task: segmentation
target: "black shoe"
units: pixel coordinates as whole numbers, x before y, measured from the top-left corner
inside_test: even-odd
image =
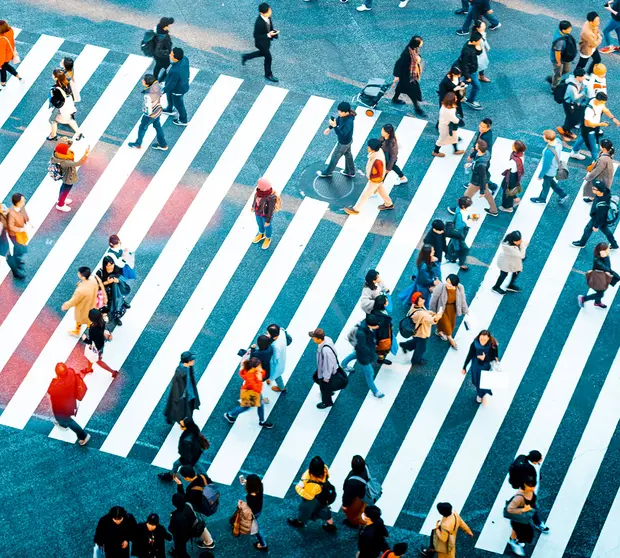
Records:
[[[406,349],[403,345],[405,344],[401,342],[402,343],[399,343],[400,348],[402,349],[404,354],[407,354],[408,350],[409,349]]]
[[[349,178],[355,178],[356,174],[355,173],[351,174],[346,172],[345,170],[341,170],[340,173],[342,175]]]
[[[297,528],[304,528],[305,526],[305,524],[296,518],[294,519],[287,519],[287,523],[291,526]]]
[[[177,112],[173,109],[162,109],[162,113],[168,115],[176,114],[174,113]]]
[[[119,318],[118,317],[115,321],[116,326],[120,326],[119,327],[123,325],[121,319]]]
[[[505,290],[511,292],[517,293],[521,292],[521,288],[515,285],[508,285]]]
[[[206,549],[210,550],[214,548],[215,546],[215,542],[211,542],[210,544],[205,543],[205,542],[201,540],[196,543],[198,548],[202,549]]]
[[[455,215],[456,213],[456,208],[454,207],[448,207],[447,210],[451,215]]]
[[[459,29],[455,31],[458,36],[468,36],[469,34],[469,32],[465,31],[461,30],[463,29]]]
[[[392,361],[389,360],[385,358],[383,359],[378,359],[378,364],[381,364],[392,365]]]
[[[406,104],[405,101],[402,100],[397,98],[393,98],[391,102],[393,103],[391,104],[403,105],[401,104]]]
[[[224,416],[225,420],[231,424],[234,424],[236,420],[236,417],[232,417],[227,413],[225,413]]]
[[[128,142],[128,147],[137,149],[141,149],[141,145],[135,142],[130,142],[129,144]]]
[[[584,197],[583,196],[583,201],[588,204],[593,203],[593,199],[592,198]]]
[[[160,480],[166,482],[172,482],[173,478],[173,476],[171,472],[166,472],[164,473],[160,473],[157,475]]]
[[[321,527],[327,532],[335,532],[337,529],[336,525],[334,524],[326,523]]]
[[[579,241],[573,241],[571,244],[575,247],[580,248],[584,248],[585,246],[585,244],[583,244]]]
[[[265,429],[271,429],[275,426],[273,424],[267,421],[262,421],[264,422],[259,422],[259,426],[260,426]]]
[[[321,402],[316,405],[316,407],[319,409],[324,409],[333,406],[333,402],[332,404],[326,404],[322,402]]]
[[[272,75],[268,76],[265,76],[265,80],[266,79],[272,82],[277,83],[279,82],[279,79]]]
[[[132,306],[128,303],[127,302],[123,302],[123,306],[127,309],[130,309],[131,307]]]
[[[265,547],[260,546],[260,543],[256,542],[253,544],[254,548],[260,551],[267,552],[268,550],[268,546],[263,546]]]
[[[173,124],[175,125],[184,127],[188,125],[188,122],[183,122],[178,119],[173,119]]]
[[[494,286],[493,285],[492,290],[498,294],[503,295],[507,294],[506,293],[506,291],[500,287]]]
[[[426,118],[427,116],[427,114],[421,109],[420,108],[416,108],[414,111],[416,115],[420,117],[421,118]]]
[[[15,279],[22,280],[26,278],[26,275],[18,272],[12,271],[14,272],[12,272]]]
[[[466,15],[467,11],[462,8],[458,9],[453,13],[456,15]]]
[[[488,208],[484,208],[485,212],[490,216],[497,217],[499,214],[499,212],[493,212]]]
[[[541,204],[545,204],[546,202],[546,200],[538,197],[533,197],[529,199],[532,203]]]
[[[241,57],[241,63],[243,67],[246,64],[247,60],[246,56],[244,53]]]
[[[163,146],[157,143],[153,143],[151,147],[156,150],[167,151],[168,151],[169,147],[167,146]]]

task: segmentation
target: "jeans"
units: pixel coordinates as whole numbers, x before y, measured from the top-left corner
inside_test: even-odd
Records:
[[[55,418],[59,426],[64,428],[68,428],[75,433],[79,440],[83,440],[86,439],[87,435],[86,433],[80,426],[71,416],[67,416],[55,415]]]
[[[58,200],[57,205],[61,207],[65,205],[65,201],[73,185],[69,184],[63,183],[60,188]]]
[[[374,382],[374,370],[371,363],[366,364],[362,364],[358,361],[357,363],[362,370],[364,374],[365,379],[369,389],[375,396],[379,391]],[[354,351],[349,355],[341,362],[341,366],[344,368],[352,361],[357,359],[356,352]]]
[[[611,46],[611,32],[615,31],[619,43],[620,45],[620,21],[617,21],[611,18],[603,30],[603,34],[604,38],[603,43],[606,46]]]
[[[284,390],[285,389],[285,385],[283,380],[281,376],[280,376],[274,380],[276,385],[280,390]]]
[[[238,406],[228,413],[229,417],[236,418],[241,414],[250,410],[253,407],[246,407]],[[264,409],[263,398],[261,394],[260,406],[256,407],[259,419],[261,423],[265,421],[264,413]]]
[[[571,72],[571,62],[561,62],[558,66],[554,61],[552,64],[553,73],[551,86],[554,90],[560,81],[563,75]]]
[[[509,272],[504,271],[500,271],[500,273],[495,285],[496,288],[500,288],[507,277]],[[513,272],[512,275],[509,285],[511,287],[516,286],[515,284],[516,280],[519,275],[520,272]]]
[[[590,57],[584,57],[581,55],[579,55],[579,60],[575,68],[582,68],[585,70],[587,66],[589,61],[591,60],[593,64],[597,64],[601,62],[601,57],[597,48]]]
[[[581,132],[571,150],[573,153],[577,153],[585,144],[590,152],[593,160],[597,159],[599,151],[599,146],[596,137],[595,129],[589,128],[582,124],[581,128]]]
[[[266,78],[272,76],[272,56],[270,52],[270,48],[268,47],[266,48],[261,48],[251,53],[243,55],[243,60],[245,61],[259,57],[264,57],[264,74]]]
[[[14,238],[10,238],[13,246],[13,255],[6,258],[9,265],[14,275],[23,275],[25,272],[25,263],[24,256],[28,250],[27,246],[23,245],[17,243]]]
[[[267,541],[261,531],[260,524],[258,520],[262,512],[258,512],[254,517],[256,521],[258,530],[256,534],[257,539],[260,546],[266,547],[267,545]]]
[[[467,97],[467,101],[474,102],[481,88],[479,77],[477,73],[473,73],[470,77],[471,78],[469,94],[468,92]]]
[[[207,473],[206,472],[206,470],[203,465],[198,462],[192,465],[192,466],[194,470],[198,475]],[[177,459],[173,464],[171,469],[172,473],[178,473],[179,469],[184,465],[182,464],[180,459]]]
[[[8,63],[10,62],[7,62],[0,66],[0,82],[4,84],[7,80],[7,72],[15,76],[17,75],[17,72],[14,67]]]
[[[135,142],[138,146],[141,146],[148,127],[152,124],[156,131],[157,143],[161,146],[166,148],[167,144],[160,121],[160,117],[158,116],[154,118],[148,116],[144,114],[143,115],[140,122],[137,138]]]
[[[428,339],[419,337],[414,337],[409,340],[402,343],[401,347],[406,350],[414,350],[413,357],[412,355],[411,363],[415,365],[421,364],[423,357],[425,353]]]
[[[364,0],[364,5],[365,3],[366,7],[371,8],[373,3],[373,0]]]
[[[475,17],[474,6],[470,5],[463,25],[462,30],[467,33],[469,32],[472,22],[476,19],[481,19],[483,17],[489,22],[490,26],[494,27],[498,25],[499,21],[494,14],[488,12],[484,14],[480,17]]]
[[[542,183],[542,189],[538,199],[546,201],[550,188],[559,195],[561,200],[567,196],[565,191],[559,186],[557,182],[553,176],[544,176]]]
[[[597,303],[601,303],[602,299],[604,295],[605,291],[595,291],[591,294],[587,294],[583,296],[582,301],[583,302],[594,300]]]
[[[272,232],[272,223],[266,224],[266,218],[255,213],[255,216],[259,231],[260,234],[265,234],[266,238],[271,238]]]
[[[580,244],[585,245],[588,241],[593,232],[594,222],[591,218],[585,227],[581,238],[579,242]],[[618,245],[612,233],[607,225],[598,227],[598,230],[604,234],[612,248],[617,248]]]
[[[178,111],[179,117],[179,122],[187,123],[187,112],[184,103],[184,95],[180,94],[168,93],[167,96],[167,110],[170,111],[174,108]]]
[[[322,173],[326,175],[331,175],[336,167],[341,157],[344,156],[345,160],[345,172],[351,175],[355,174],[355,166],[351,150],[352,141],[351,143],[345,144],[338,143],[334,151],[327,167]]]

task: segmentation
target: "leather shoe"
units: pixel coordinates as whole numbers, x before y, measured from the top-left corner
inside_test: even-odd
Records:
[[[270,81],[275,83],[279,82],[279,79],[272,75],[268,76],[265,76],[265,80],[266,79]]]

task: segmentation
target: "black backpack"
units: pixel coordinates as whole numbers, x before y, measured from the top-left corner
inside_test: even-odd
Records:
[[[576,58],[577,52],[577,47],[575,39],[570,35],[565,35],[558,38],[553,42],[552,47],[555,47],[558,42],[564,40],[566,44],[564,48],[561,52],[561,62],[572,62]]]
[[[49,101],[52,107],[59,109],[65,104],[65,97],[58,87],[55,86],[50,89],[50,97]]]
[[[325,482],[313,481],[312,480],[306,481],[312,483],[319,484],[322,488],[321,492],[316,496],[316,500],[323,506],[329,506],[335,502],[337,495],[336,490],[333,484],[326,478]]]
[[[567,81],[568,76],[560,81],[553,92],[553,96],[556,103],[563,104],[567,89],[568,85],[576,87],[575,83]]]
[[[153,57],[155,53],[156,43],[156,34],[154,30],[150,30],[145,32],[140,48],[144,55],[151,57]]]

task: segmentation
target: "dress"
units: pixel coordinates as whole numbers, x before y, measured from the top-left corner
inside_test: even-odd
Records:
[[[442,332],[447,336],[451,336],[455,327],[457,314],[456,309],[456,288],[452,289],[446,289],[447,293],[447,302],[442,316],[437,325],[437,331]]]

